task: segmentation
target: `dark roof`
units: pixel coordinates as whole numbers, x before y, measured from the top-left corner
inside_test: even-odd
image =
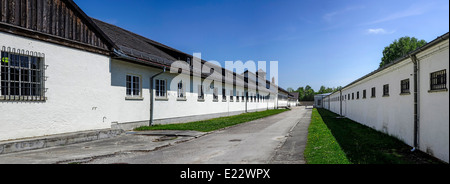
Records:
[[[183,52],[147,38],[116,26],[93,18],[91,18],[96,25],[104,32],[115,45],[117,52],[125,54],[128,57],[135,62],[153,65],[153,66],[166,67],[170,68],[171,64],[178,60],[184,60],[188,57],[191,58],[191,62],[195,61],[192,56]],[[222,72],[226,72],[230,75],[236,75],[236,77],[244,78],[244,76],[240,75],[209,62],[201,59],[201,63],[213,68],[222,68]],[[210,74],[201,73],[201,70],[192,66],[193,74],[195,76],[200,76],[204,78],[208,77]],[[253,83],[244,82],[247,88],[257,89],[255,85],[250,85]],[[224,81],[228,83],[236,83],[236,80],[233,76],[233,81]],[[287,93],[287,91],[278,86],[279,90]],[[219,75],[215,80],[221,80],[222,76]],[[267,89],[259,89],[263,91],[267,91]],[[271,83],[267,79],[266,82]],[[261,70],[260,73],[265,72]]]
[[[293,96],[293,98],[298,99],[299,95],[299,92],[290,92],[289,94]]]
[[[170,66],[176,59],[173,57],[157,48],[153,45],[154,41],[121,28],[111,24],[106,23],[102,21],[92,18],[93,22],[111,39],[121,52],[133,57],[146,60],[156,62],[165,65]]]

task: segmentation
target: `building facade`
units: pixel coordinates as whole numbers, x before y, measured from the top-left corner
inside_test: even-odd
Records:
[[[447,73],[449,69],[449,33],[446,33],[424,46],[410,53],[406,56],[355,81],[338,91],[323,98],[323,107],[336,113],[377,130],[393,136],[413,147],[449,163],[449,110],[448,77]]]
[[[288,96],[286,91],[262,77],[259,81],[230,71],[170,47],[123,29],[89,17],[71,0],[44,0],[40,1],[0,0],[0,46],[1,50],[0,101],[0,141],[96,129],[118,128],[129,129],[144,125],[187,122],[215,117],[232,115],[247,112],[278,108],[287,106],[287,98],[278,98],[278,96]]]

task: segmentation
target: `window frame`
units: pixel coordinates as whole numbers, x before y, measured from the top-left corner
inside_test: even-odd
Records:
[[[408,77],[407,79],[401,80],[400,83],[400,89],[401,93],[400,93],[401,95],[406,94],[410,94],[410,80]]]
[[[167,85],[167,80],[165,79],[155,79],[154,89],[155,91],[155,99],[168,99],[167,89],[168,83]],[[161,81],[164,81],[164,85],[162,85]],[[164,90],[163,91],[162,86],[164,86]],[[164,95],[161,94],[163,93]],[[158,87],[160,88],[157,88]]]
[[[442,69],[444,70],[441,70],[430,73],[430,88],[429,92],[443,91],[447,91],[447,78],[446,69]]]
[[[128,73],[127,75],[126,73],[125,81],[126,85],[125,86],[126,95],[126,99],[141,99],[142,97],[142,79],[141,75],[133,74]],[[139,93],[138,95],[134,95],[135,89],[134,84],[136,84],[135,79],[136,78],[138,78],[138,87],[137,92]],[[128,77],[130,77],[130,82],[128,81]],[[128,84],[130,84],[130,88],[129,90]],[[130,90],[130,94],[128,93]]]
[[[383,87],[383,97],[388,97],[389,95],[389,84],[384,84]]]
[[[197,94],[198,98],[198,102],[199,101],[203,102],[205,99],[204,86],[201,84],[199,84],[198,87],[198,96]]]
[[[218,102],[218,89],[219,88],[215,87],[213,89],[213,102]]]
[[[9,48],[3,47],[0,53],[0,101],[46,101],[45,92],[46,92],[45,83],[45,72],[46,68],[44,55],[40,53],[27,51],[16,49]]]
[[[371,98],[376,98],[376,87],[372,87],[371,90]]]
[[[226,90],[225,88],[222,88],[222,102],[226,102],[227,101]]]
[[[177,100],[185,100],[186,98],[185,82],[182,81],[184,80],[179,80],[181,81],[177,83]],[[180,87],[180,83],[181,85],[181,90]]]

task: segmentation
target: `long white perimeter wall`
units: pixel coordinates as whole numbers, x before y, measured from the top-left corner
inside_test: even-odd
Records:
[[[353,84],[344,88],[341,93],[337,92],[330,95],[325,98],[323,104],[325,108],[360,123],[393,136],[403,141],[410,146],[414,146],[414,88],[413,65],[412,60],[408,58],[393,65]],[[449,94],[447,90],[436,92],[430,92],[430,73],[445,69],[447,73],[446,85],[448,90],[449,83],[448,81],[449,61],[449,44],[448,39],[432,47],[418,53],[417,57],[419,61],[419,132],[418,140],[419,144],[419,149],[448,163],[449,159]],[[409,79],[410,83],[410,94],[401,94],[401,80]],[[389,84],[389,96],[383,96],[383,85]],[[372,98],[372,88],[375,87],[375,96]],[[366,90],[366,97],[363,99],[363,90]],[[359,98],[356,96],[359,91]]]

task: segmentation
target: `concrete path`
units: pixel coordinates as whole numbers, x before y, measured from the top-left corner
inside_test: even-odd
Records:
[[[302,107],[295,107],[290,111],[273,116],[208,133],[192,131],[163,131],[129,132],[113,138],[77,144],[0,155],[0,164],[48,164],[85,163],[100,164],[123,163],[137,164],[168,163],[172,164],[183,163],[298,163],[304,163],[302,154],[306,140],[306,133],[310,118],[311,109],[306,109]]]
[[[96,159],[89,163],[97,164],[118,163],[141,164],[255,164],[278,163],[304,163],[302,154],[306,143],[306,136],[307,130],[310,120],[311,109],[306,109],[303,107],[297,107],[288,112],[266,118],[238,125],[206,135],[200,137],[183,143],[146,153],[136,153]]]

